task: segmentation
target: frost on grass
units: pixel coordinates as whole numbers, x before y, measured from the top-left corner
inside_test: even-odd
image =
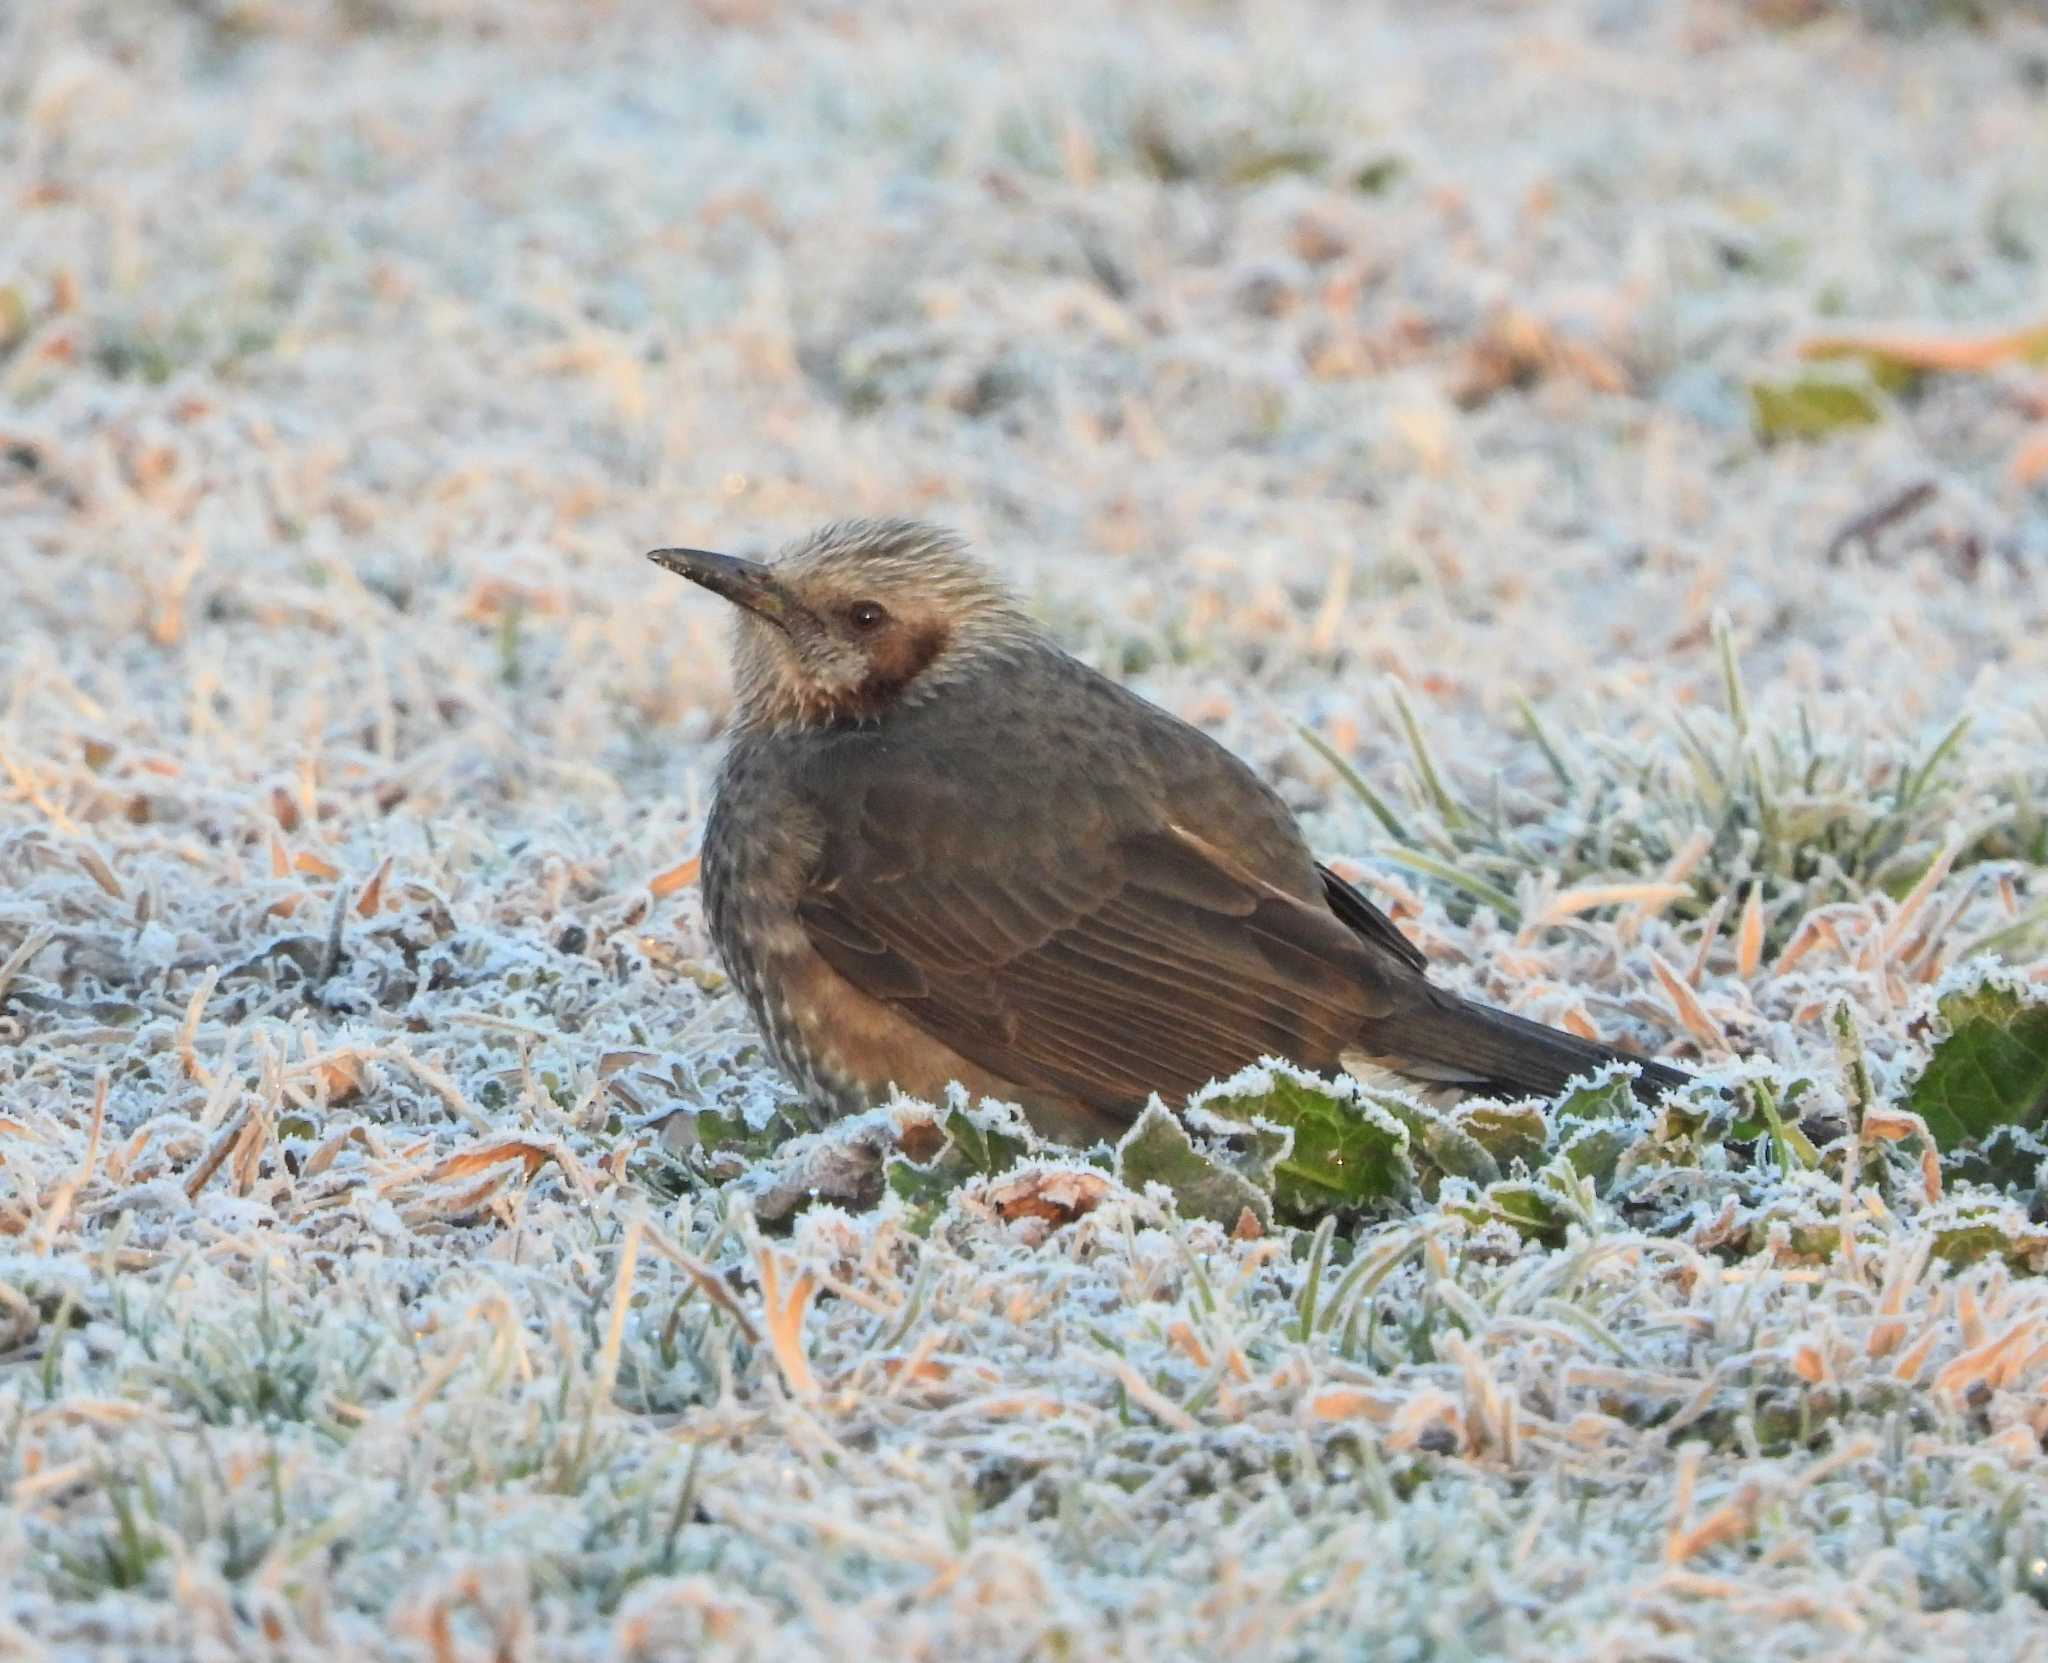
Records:
[[[2028,1655],[2043,1627],[2044,1142],[2021,1075],[1987,1119],[1970,1083],[2030,1034],[2043,982],[2043,506],[2012,467],[2042,418],[2025,354],[1871,383],[1877,420],[1760,438],[1751,391],[1813,378],[1802,344],[1912,319],[1990,336],[2038,327],[2048,169],[2025,29],[1790,27],[1735,6],[1013,9],[922,7],[817,17],[782,5],[249,4],[0,6],[0,1601],[0,1649],[64,1657],[1515,1656]],[[989,548],[1064,640],[1252,759],[1459,991],[1699,1070],[1716,1089],[1643,1111],[1607,1078],[1559,1102],[1430,1108],[1278,1068],[1223,1084],[1177,1145],[1047,1151],[980,1104],[902,1105],[826,1127],[783,1092],[707,949],[690,877],[726,695],[720,613],[637,558],[674,539],[751,551],[844,513],[941,517]]]

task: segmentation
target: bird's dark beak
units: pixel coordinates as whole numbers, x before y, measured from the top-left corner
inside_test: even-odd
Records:
[[[649,560],[786,629],[801,610],[785,586],[766,565],[735,556],[688,548],[667,548],[648,552]]]

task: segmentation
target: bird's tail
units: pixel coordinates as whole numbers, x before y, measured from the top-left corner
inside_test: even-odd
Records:
[[[1573,1080],[1617,1061],[1635,1064],[1634,1094],[1649,1104],[1691,1081],[1686,1073],[1466,999],[1429,985],[1422,999],[1399,1014],[1374,1023],[1356,1059],[1365,1069],[1432,1094],[1555,1097]]]

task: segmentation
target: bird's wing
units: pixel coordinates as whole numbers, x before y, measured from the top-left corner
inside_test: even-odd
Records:
[[[1180,1096],[1270,1054],[1331,1068],[1367,1022],[1394,1009],[1413,949],[1383,941],[1369,924],[1360,937],[1326,907],[1289,893],[1174,823],[1075,842],[1053,859],[1033,840],[957,836],[931,844],[901,823],[878,825],[870,813],[846,836],[828,836],[798,911],[818,953],[855,987],[890,1004],[958,1053],[1019,1087],[1058,1092],[1106,1109],[1134,1112],[1153,1091]]]
[[[1316,868],[1330,909],[1341,922],[1370,944],[1384,949],[1419,973],[1427,969],[1427,959],[1422,950],[1406,937],[1390,918],[1353,886],[1325,865],[1318,863]]]

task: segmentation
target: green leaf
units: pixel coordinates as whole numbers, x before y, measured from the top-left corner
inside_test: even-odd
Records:
[[[1941,998],[1938,1013],[1948,1033],[1934,1044],[1929,1062],[1908,1092],[1908,1105],[1924,1119],[1944,1154],[2007,1125],[2037,1131],[2048,1117],[2048,1002],[2038,992],[1988,978]]]
[[[1842,429],[1875,424],[1882,420],[1882,411],[1872,390],[1856,383],[1822,376],[1807,376],[1779,383],[1757,382],[1750,386],[1753,420],[1759,436],[1767,442],[1820,439]]]
[[[1404,1098],[1389,1096],[1381,1104],[1407,1131],[1423,1194],[1433,1200],[1443,1179],[1456,1177],[1480,1186],[1498,1181],[1503,1176],[1498,1161],[1472,1134],[1434,1110]]]
[[[1155,1099],[1117,1146],[1117,1177],[1130,1188],[1140,1190],[1148,1183],[1161,1183],[1171,1190],[1182,1214],[1233,1226],[1247,1208],[1263,1223],[1271,1223],[1272,1200],[1244,1175],[1195,1145],[1185,1125]]]
[[[1395,155],[1386,155],[1371,159],[1358,167],[1351,176],[1351,183],[1356,190],[1368,195],[1384,195],[1407,171],[1405,159]]]
[[[0,353],[10,350],[27,335],[32,315],[29,306],[20,289],[12,284],[0,286]]]
[[[1191,1104],[1182,1114],[1182,1122],[1210,1157],[1246,1178],[1264,1193],[1270,1194],[1276,1186],[1278,1168],[1289,1157],[1295,1142],[1293,1131],[1285,1127],[1260,1121],[1242,1122]]]
[[[1024,1139],[995,1130],[986,1117],[955,1105],[942,1125],[947,1141],[928,1163],[922,1165],[902,1156],[890,1158],[883,1172],[889,1191],[905,1201],[910,1231],[921,1237],[927,1234],[954,1192],[971,1177],[992,1175],[1010,1169],[1031,1148]]]
[[[750,1162],[757,1162],[773,1154],[787,1140],[799,1134],[801,1129],[791,1123],[785,1111],[777,1110],[763,1126],[754,1127],[741,1114],[705,1109],[693,1113],[689,1123],[695,1138],[695,1146],[706,1154],[731,1154]]]
[[[1592,1180],[1597,1189],[1604,1190],[1613,1178],[1623,1154],[1639,1140],[1640,1132],[1616,1122],[1593,1122],[1579,1121],[1561,1129],[1560,1152],[1580,1176]]]
[[[1533,1104],[1505,1105],[1480,1100],[1454,1108],[1451,1122],[1489,1154],[1500,1169],[1506,1172],[1518,1159],[1533,1171],[1544,1163],[1549,1144],[1550,1126],[1541,1108]]]
[[[1604,1082],[1577,1086],[1558,1102],[1556,1110],[1559,1121],[1573,1118],[1584,1121],[1608,1119],[1634,1119],[1636,1112],[1636,1101],[1627,1076],[1617,1070]]]
[[[1563,1245],[1571,1216],[1554,1190],[1534,1179],[1510,1179],[1489,1185],[1476,1199],[1452,1204],[1448,1209],[1476,1224],[1506,1223],[1523,1237],[1552,1247]]]
[[[952,1194],[968,1175],[958,1162],[948,1163],[948,1150],[927,1166],[921,1166],[903,1157],[892,1158],[886,1163],[885,1178],[888,1189],[905,1203],[907,1228],[919,1238],[927,1236]]]
[[[1405,1194],[1412,1181],[1409,1132],[1387,1107],[1359,1092],[1350,1081],[1328,1084],[1308,1073],[1277,1064],[1266,1064],[1196,1095],[1189,1106],[1240,1123],[1262,1122],[1292,1132],[1291,1149],[1273,1163],[1273,1197],[1283,1213],[1314,1216],[1334,1208],[1386,1202]]]
[[[2043,1161],[2048,1159],[2048,1147],[2039,1136],[2018,1125],[1999,1126],[1976,1144],[1944,1158],[1944,1174],[1949,1180],[1978,1183],[2010,1194],[2023,1200],[2041,1187]]]
[[[1729,1103],[1711,1090],[1705,1091],[1696,1086],[1676,1091],[1664,1098],[1654,1114],[1655,1136],[1662,1141],[1696,1140],[1704,1144],[1718,1144],[1733,1134],[1738,1118]]]
[[[964,1109],[954,1107],[945,1121],[944,1128],[950,1143],[977,1173],[990,1175],[1007,1170],[1028,1151],[1023,1139],[997,1131],[975,1119]]]
[[[1935,1257],[1958,1268],[1996,1256],[2004,1259],[2013,1252],[2015,1245],[2007,1230],[1997,1221],[1986,1218],[1935,1230],[1932,1251]]]
[[[1580,1177],[1591,1180],[1599,1192],[1605,1193],[1616,1174],[1624,1154],[1653,1135],[1653,1117],[1635,1099],[1628,1076],[1616,1068],[1604,1080],[1577,1086],[1562,1099],[1556,1108],[1554,1148]]]

